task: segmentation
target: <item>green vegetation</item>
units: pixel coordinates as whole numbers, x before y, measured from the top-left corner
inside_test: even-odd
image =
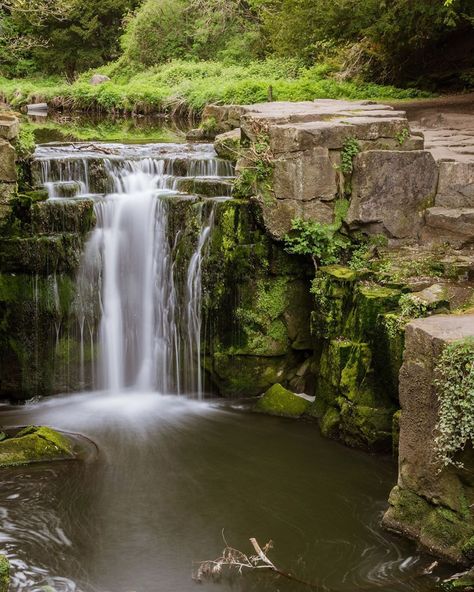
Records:
[[[462,462],[456,460],[455,455],[463,450],[468,443],[474,443],[474,339],[469,338],[448,344],[444,349],[437,364],[435,384],[437,391],[440,407],[437,427],[436,450],[437,459],[442,466],[454,465],[462,468]]]
[[[273,59],[236,65],[213,61],[199,62],[174,61],[133,74],[114,73],[114,65],[99,70],[105,74],[109,74],[113,80],[97,86],[90,85],[91,72],[83,74],[72,85],[56,77],[43,78],[13,79],[0,78],[0,93],[12,106],[17,108],[34,101],[45,101],[57,107],[79,110],[136,113],[150,113],[157,112],[173,114],[199,112],[207,103],[236,104],[245,104],[268,101],[268,87],[272,86],[274,100],[300,101],[322,98],[373,99],[404,99],[420,97],[429,95],[413,89],[401,90],[394,87],[356,81],[342,81],[330,76],[331,72],[320,66],[304,67],[294,60]]]
[[[364,87],[362,80],[405,85],[435,85],[438,79],[462,86],[472,84],[474,6],[470,0],[456,0],[446,3],[441,0],[392,0],[389,4],[375,0],[246,0],[133,0],[38,0],[32,10],[25,10],[23,0],[5,0],[1,11],[0,74],[7,77],[57,74],[71,82],[83,71],[108,65],[106,69],[116,85],[131,84],[133,95],[143,87],[143,74],[148,79],[150,92],[158,70],[170,63],[182,61],[199,70],[237,66],[250,71],[240,80],[259,88],[252,91],[266,101],[269,85],[278,80],[274,98],[316,98],[320,96],[334,96],[336,88],[342,81],[357,80],[356,89],[339,92],[339,96],[388,97],[390,92]],[[285,61],[294,72],[276,76],[265,74],[254,79],[252,69],[269,58]],[[297,70],[316,68],[330,86],[321,85],[311,88],[314,72],[307,78]],[[226,74],[216,94],[241,94],[225,84],[235,78]],[[287,88],[281,82],[301,78],[301,83]],[[188,76],[187,92],[196,84],[193,76]],[[174,94],[164,93],[157,98],[174,98]],[[68,98],[79,99],[79,95],[67,93]],[[222,95],[221,100],[229,101],[230,97]],[[456,72],[452,72],[452,63],[456,63]]]

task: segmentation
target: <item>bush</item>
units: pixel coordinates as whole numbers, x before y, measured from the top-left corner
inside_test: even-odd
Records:
[[[462,464],[454,459],[456,453],[462,451],[468,443],[474,443],[474,338],[449,343],[444,349],[437,364],[435,384],[439,401],[439,419],[437,424],[436,455],[439,462],[444,466],[452,464],[461,468]]]

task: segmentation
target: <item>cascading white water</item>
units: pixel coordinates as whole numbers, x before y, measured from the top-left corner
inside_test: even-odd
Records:
[[[201,287],[202,264],[213,225],[215,208],[197,200],[197,219],[200,225],[194,251],[190,256],[185,274],[175,269],[173,258],[178,238],[169,236],[169,212],[173,200],[184,197],[176,194],[176,168],[180,177],[231,178],[233,170],[229,163],[217,159],[210,145],[155,145],[135,147],[103,145],[102,150],[112,153],[106,157],[95,152],[74,156],[75,147],[41,146],[37,154],[42,181],[51,196],[57,196],[65,182],[77,182],[83,190],[93,191],[95,182],[88,168],[89,160],[101,159],[102,183],[109,189],[107,195],[96,195],[95,209],[97,224],[86,246],[78,281],[79,301],[79,318],[82,345],[84,326],[93,331],[95,313],[99,318],[97,340],[99,345],[98,386],[116,392],[128,387],[145,391],[156,390],[162,393],[185,392],[201,397],[203,390],[201,363]],[[176,278],[185,276],[185,281],[179,283]]]

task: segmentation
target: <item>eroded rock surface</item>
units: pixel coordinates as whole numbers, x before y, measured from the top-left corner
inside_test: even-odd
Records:
[[[450,561],[467,564],[472,561],[471,551],[474,532],[474,516],[471,508],[474,498],[474,454],[471,447],[465,450],[462,457],[465,469],[440,467],[435,452],[435,442],[439,403],[434,381],[436,364],[444,346],[453,341],[474,336],[474,315],[437,315],[413,321],[406,328],[406,343],[403,365],[400,372],[400,402],[402,409],[400,421],[399,468],[398,483],[390,495],[390,507],[382,520],[385,526],[417,540],[430,551]]]

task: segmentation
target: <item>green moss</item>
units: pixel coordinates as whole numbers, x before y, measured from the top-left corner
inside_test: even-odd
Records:
[[[10,580],[10,565],[8,560],[6,556],[0,554],[0,592],[8,592],[9,588]]]
[[[421,531],[421,540],[426,546],[430,546],[430,542],[434,546],[445,548],[457,547],[462,539],[468,534],[468,528],[465,522],[454,512],[445,508],[439,507],[431,512],[423,521]]]
[[[352,282],[356,281],[359,277],[358,272],[346,267],[339,265],[328,266],[322,267],[320,271],[325,274],[336,280],[340,280],[346,282]]]
[[[376,449],[385,450],[389,448],[391,444],[391,423],[393,410],[380,407],[376,408],[362,405],[355,405],[347,401],[340,401],[341,415],[341,437],[345,443],[351,446],[369,449]]]
[[[64,436],[51,428],[31,426],[21,431],[15,436],[0,442],[0,467],[13,466],[38,462],[73,458],[74,454],[71,442]]]
[[[290,368],[294,367],[296,363],[292,356],[267,357],[259,356],[233,355],[215,352],[207,366],[210,373],[221,394],[225,396],[254,396],[260,394],[274,384],[283,381],[286,377]]]
[[[467,540],[462,547],[462,552],[465,557],[471,562],[474,562],[474,535]]]
[[[391,506],[391,512],[394,519],[398,522],[407,526],[411,532],[419,532],[422,523],[432,510],[432,507],[426,500],[415,493],[407,489],[403,489],[397,486],[392,489],[389,498],[389,502]]]
[[[339,410],[334,407],[329,407],[326,411],[320,422],[320,426],[321,432],[325,437],[334,438],[339,437],[339,430],[341,418]]]
[[[281,386],[281,384],[274,384],[271,388],[267,390],[261,398],[257,402],[254,408],[257,411],[273,415],[277,415],[287,417],[300,417],[308,408],[310,404],[306,399],[295,394]]]

